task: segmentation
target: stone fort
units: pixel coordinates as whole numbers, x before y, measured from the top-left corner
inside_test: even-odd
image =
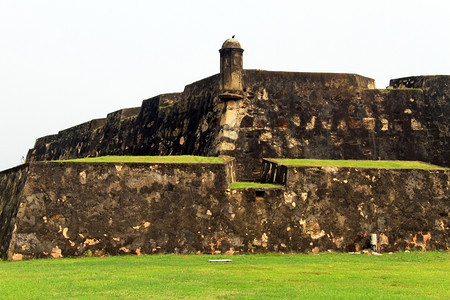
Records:
[[[29,150],[25,164],[0,172],[0,257],[11,260],[46,257],[166,253],[218,253],[291,252],[358,251],[366,247],[370,233],[378,233],[378,246],[387,252],[409,248],[428,249],[448,249],[449,217],[450,117],[450,75],[416,76],[391,80],[388,89],[376,89],[373,79],[354,74],[279,72],[243,69],[243,49],[235,38],[225,40],[220,50],[220,73],[190,84],[180,93],[163,94],[143,101],[141,107],[123,109],[109,114],[105,119],[96,119],[36,140],[34,148]],[[295,167],[276,162],[276,158],[311,158],[315,159],[420,161],[439,166],[431,170],[340,167]],[[221,163],[132,163],[70,162],[64,160],[108,155],[131,156],[164,156],[187,155],[224,157]],[[273,182],[280,186],[230,189],[230,184],[236,181]]]

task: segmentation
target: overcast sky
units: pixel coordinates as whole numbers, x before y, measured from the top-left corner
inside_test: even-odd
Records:
[[[103,118],[109,113],[123,108],[140,106],[143,100],[162,93],[182,91],[185,85],[217,73],[219,69],[219,49],[224,40],[235,34],[244,49],[244,68],[280,71],[355,73],[376,79],[377,88],[386,88],[390,79],[414,75],[450,74],[450,1],[446,0],[330,1],[268,1],[224,0],[220,1],[78,0],[0,0],[0,171],[18,165],[36,139],[96,118]]]

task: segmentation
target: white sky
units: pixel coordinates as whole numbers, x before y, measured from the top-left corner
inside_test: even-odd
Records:
[[[280,71],[355,73],[375,79],[379,88],[385,88],[391,78],[420,75],[450,74],[450,1],[444,0],[332,1],[268,1],[224,0],[220,1],[78,0],[0,0],[0,170],[19,165],[36,138],[49,135],[95,118],[103,118],[109,113],[122,108],[140,106],[143,100],[166,92],[181,92],[185,85],[217,73],[219,69],[219,49],[224,40],[235,34],[244,49],[244,68]]]

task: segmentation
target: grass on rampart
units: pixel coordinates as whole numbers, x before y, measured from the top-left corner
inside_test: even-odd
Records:
[[[418,91],[422,91],[424,89],[420,88],[395,88],[391,86],[386,87],[388,88],[382,89],[364,88],[360,89],[363,90],[373,90],[378,91],[383,93],[387,93],[391,91],[406,90]]]
[[[135,298],[166,299],[301,299],[450,299],[450,279],[448,271],[450,267],[449,252],[412,252],[378,256],[339,254],[306,255],[296,254],[241,255],[235,256],[176,255],[125,256],[119,257],[95,258],[47,259],[13,262],[0,261],[0,298],[13,299],[50,299],[67,298],[84,299]],[[212,263],[207,260],[225,258],[233,260],[227,263],[220,262]]]
[[[230,189],[236,189],[255,188],[284,188],[284,186],[280,185],[267,183],[249,182],[234,182],[230,184]]]
[[[181,155],[177,156],[173,156],[110,156],[92,157],[76,159],[57,161],[58,162],[86,162],[95,163],[99,162],[122,163],[183,163],[205,163],[218,164],[226,162],[226,158],[222,157],[207,157],[201,156]]]
[[[310,159],[272,159],[272,160],[286,165],[293,166],[302,166],[325,167],[342,167],[365,168],[374,168],[397,169],[412,169],[435,170],[450,170],[450,168],[446,168],[417,161],[397,161],[375,160],[332,160]]]

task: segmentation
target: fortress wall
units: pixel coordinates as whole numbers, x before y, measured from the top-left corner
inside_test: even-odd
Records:
[[[38,139],[35,144],[34,148],[30,150],[27,156],[27,161],[58,160],[92,156],[107,155],[122,155],[128,152],[135,142],[135,133],[137,125],[136,120],[141,111],[140,107],[117,110],[107,115],[106,119],[96,119],[61,131],[56,135]],[[171,98],[177,98],[177,94],[169,94],[167,95],[161,95],[153,98],[159,103],[161,97],[164,99],[162,103],[169,103]],[[142,109],[145,109],[150,99],[144,101]],[[157,104],[156,110],[159,108]]]
[[[259,177],[259,170],[263,157],[306,157],[327,158],[331,155],[339,155],[341,141],[335,135],[338,120],[347,116],[347,112],[344,107],[357,99],[357,92],[362,88],[366,89],[374,86],[374,81],[368,78],[352,74],[311,73],[273,72],[254,70],[245,70],[244,75],[245,90],[246,96],[241,102],[238,113],[241,117],[238,124],[238,136],[235,142],[235,149],[222,153],[236,157],[238,165],[238,173],[242,180],[252,180]],[[336,148],[333,154],[330,148]]]
[[[450,114],[450,101],[438,101],[429,95],[427,91],[423,90],[408,90],[401,89],[378,92],[372,91],[365,91],[361,94],[366,101],[375,103],[382,102],[374,106],[374,112],[373,116],[377,118],[377,123],[374,129],[375,133],[375,145],[378,158],[389,160],[416,160],[423,161],[443,166],[450,166],[450,131],[448,117]]]
[[[232,160],[225,164],[185,164],[95,163],[31,163],[28,177],[17,216],[17,228],[12,239],[9,259],[91,255],[110,255],[169,252],[184,253],[210,250],[209,244],[215,233],[220,231],[220,224],[227,207],[223,200],[231,179],[227,172],[232,166]]]
[[[371,233],[378,233],[378,241],[383,251],[392,251],[408,249],[428,250],[433,249],[449,250],[448,239],[449,235],[450,213],[449,207],[450,171],[404,170],[322,167],[287,167],[286,189],[281,199],[265,198],[266,215],[262,215],[260,219],[275,220],[266,224],[265,232],[268,240],[266,249],[280,249],[281,242],[286,245],[285,250],[307,252],[332,250],[343,251],[356,251],[366,247]],[[273,219],[276,214],[284,214],[283,218]],[[273,166],[272,172],[278,167],[278,172],[283,165]],[[272,204],[278,200],[280,206]]]
[[[136,143],[134,143],[132,153],[136,155],[172,155],[181,154],[204,155],[211,154],[210,151],[215,140],[219,127],[220,116],[223,109],[223,104],[216,98],[219,76],[215,75],[210,77],[186,86],[181,99],[169,106],[160,106],[158,110],[152,110],[152,113],[147,113],[147,110],[140,114],[137,120],[138,128],[136,133],[137,137]]]
[[[17,211],[19,207],[21,196],[23,192],[23,188],[27,178],[28,165],[22,165],[11,169],[0,172],[0,259],[5,259],[7,255],[7,252],[16,220]]]
[[[377,232],[382,249],[386,251],[402,250],[406,248],[416,248],[421,250],[436,249],[449,249],[448,241],[449,227],[449,185],[450,171],[402,170],[339,168],[292,168],[287,180],[287,189],[294,201],[298,200],[304,208],[305,212],[304,222],[314,222],[325,234],[324,238],[328,240],[320,248],[322,249],[332,242],[340,249],[353,250],[361,249],[367,241],[366,235]]]
[[[16,227],[8,253],[8,259],[20,259],[46,257],[166,253],[246,253],[275,251],[286,252],[358,251],[368,247],[369,235],[377,232],[379,245],[383,251],[411,249],[425,250],[436,249],[448,249],[450,171],[400,170],[348,168],[287,167],[284,188],[248,188],[241,190],[228,190],[236,171],[233,167],[234,159],[224,164],[154,164],[130,163],[31,163],[23,192],[16,197],[21,203],[15,223]],[[27,167],[7,174],[17,185],[19,171],[25,174]],[[2,177],[2,186],[7,181]]]
[[[423,123],[429,138],[428,145],[431,150],[427,153],[432,157],[426,161],[446,166],[450,166],[450,126],[449,122],[450,110],[450,75],[437,75],[435,76],[415,76],[391,80],[390,85],[399,88],[422,88],[426,104],[423,108],[424,119]]]
[[[95,138],[92,140],[88,140],[86,144],[87,151],[81,150],[80,152],[70,154],[69,156],[74,158],[79,157],[85,152],[89,153],[89,156],[118,155],[122,154],[126,145],[126,141],[132,139],[135,121],[141,110],[140,106],[135,108],[124,109],[108,114],[106,119],[106,123],[102,130],[95,132],[90,136]]]
[[[125,119],[123,110],[108,115],[104,126],[98,127],[96,120],[62,131],[58,135],[38,139],[34,149],[29,151],[28,161],[50,160],[105,155],[170,155],[189,154],[214,156],[220,154],[236,157],[239,180],[254,180],[259,177],[260,166],[263,157],[347,159],[419,160],[450,167],[450,133],[448,119],[450,112],[450,76],[430,76],[393,80],[392,84],[399,87],[410,86],[415,88],[379,90],[371,89],[374,85],[373,79],[351,74],[273,72],[254,70],[244,70],[245,91],[243,100],[225,102],[218,98],[219,75],[215,75],[187,86],[183,93],[165,94],[144,101],[141,108]]]
[[[215,97],[218,87],[218,74],[188,85],[183,93],[164,94],[143,101],[141,108],[126,109],[108,114],[103,127],[93,126],[93,122],[98,125],[98,119],[62,131],[55,135],[37,140],[34,148],[29,151],[26,161],[56,160],[91,156],[112,155],[173,155],[177,154],[212,155],[218,154],[213,145],[219,130],[220,117],[224,105]]]
[[[402,78],[390,79],[390,86],[397,89],[412,88],[418,88],[427,90],[434,87],[437,91],[441,91],[442,94],[448,94],[448,90],[450,89],[448,82],[450,79],[450,75],[424,75],[420,76],[411,76]]]
[[[247,97],[240,112],[243,116],[240,122],[240,127],[235,150],[225,154],[236,157],[238,165],[238,173],[243,180],[258,178],[262,157],[314,158],[329,159],[374,159],[397,160],[420,160],[444,166],[450,166],[448,115],[450,115],[449,101],[436,99],[420,89],[378,90],[361,88],[353,79],[360,77],[349,74],[314,74],[246,71],[245,77]]]

